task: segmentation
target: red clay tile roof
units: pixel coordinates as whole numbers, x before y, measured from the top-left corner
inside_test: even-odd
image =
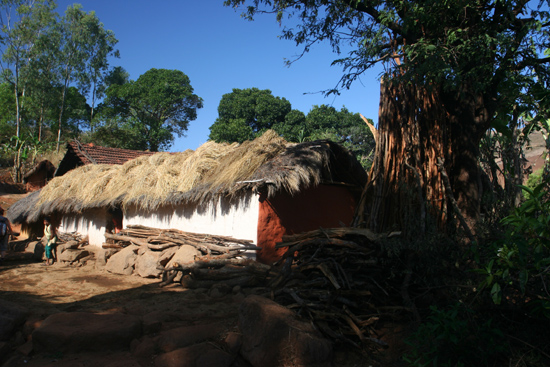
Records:
[[[153,152],[132,150],[115,148],[96,146],[92,143],[86,144],[80,144],[74,141],[68,142],[68,149],[73,151],[83,164],[122,164],[130,160],[143,155],[150,155],[154,154]]]

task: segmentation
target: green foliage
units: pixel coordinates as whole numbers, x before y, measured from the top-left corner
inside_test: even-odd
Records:
[[[502,332],[492,325],[492,320],[481,321],[476,319],[474,311],[458,303],[442,309],[435,306],[430,307],[430,315],[406,341],[411,347],[411,351],[403,357],[410,366],[423,367],[427,366],[454,367],[485,366],[492,366],[496,357],[506,349]]]
[[[273,129],[288,141],[293,142],[300,142],[327,139],[340,143],[353,152],[366,169],[370,166],[375,143],[371,132],[358,113],[352,113],[344,107],[339,112],[333,107],[325,105],[314,106],[306,116],[303,112],[291,109],[291,105],[286,99],[273,96],[269,90],[260,90],[256,88],[244,89],[246,90],[235,89],[230,93],[223,96],[218,108],[219,116],[210,128],[210,139],[219,142],[240,142],[253,139],[268,129]]]
[[[152,68],[134,81],[125,82],[123,70],[118,70],[118,76],[113,75],[113,82],[106,91],[107,96],[102,105],[98,106],[98,121],[95,125],[97,138],[102,141],[110,141],[109,146],[126,147],[131,144],[133,149],[148,149],[152,151],[167,149],[172,143],[175,135],[182,136],[187,129],[189,122],[197,118],[197,109],[202,108],[202,99],[194,94],[188,76],[179,70],[157,69]],[[122,134],[108,138],[109,129]],[[129,137],[133,137],[131,141],[127,141]]]
[[[89,127],[96,98],[101,97],[104,90],[104,80],[108,72],[108,57],[119,56],[114,47],[117,41],[112,32],[105,29],[94,12],[85,12],[79,4],[69,6],[61,17],[57,14],[55,0],[10,0],[0,2],[0,42],[2,87],[0,93],[0,108],[2,113],[0,141],[6,143],[12,135],[24,140],[29,136],[40,141],[49,141],[57,134],[58,148],[62,139],[73,138]],[[92,109],[86,103],[87,94],[91,94]],[[16,159],[16,170],[23,163]],[[16,176],[22,177],[19,171]],[[5,94],[6,86],[9,93]]]
[[[312,108],[306,117],[303,133],[306,140],[311,141],[319,139],[328,139],[340,143],[352,152],[365,169],[368,169],[372,163],[372,156],[374,152],[375,144],[374,138],[370,130],[358,113],[352,113],[344,107],[339,112],[332,106],[320,105]],[[373,124],[372,119],[369,123]]]
[[[522,68],[536,65],[537,72],[543,69],[543,62],[539,61],[540,49],[546,42],[544,35],[547,30],[549,14],[546,8],[537,5],[542,2],[508,1],[489,1],[480,6],[479,2],[470,0],[421,2],[408,0],[390,1],[352,1],[348,0],[332,1],[317,0],[305,2],[291,2],[283,0],[267,1],[226,0],[223,4],[237,8],[249,3],[242,13],[245,18],[252,19],[258,14],[276,14],[276,20],[282,24],[286,18],[291,19],[292,27],[284,27],[282,37],[304,46],[304,52],[308,52],[315,43],[326,42],[331,45],[335,53],[341,54],[344,48],[350,49],[349,53],[333,61],[345,70],[338,87],[347,88],[367,70],[380,62],[399,72],[404,81],[426,84],[442,83],[446,89],[455,90],[466,83],[471,83],[472,91],[494,88],[494,76],[505,82],[510,89],[532,78],[534,74],[522,73]],[[401,62],[393,62],[397,56]],[[518,78],[509,78],[512,73]],[[338,92],[334,89],[327,92]]]
[[[524,196],[528,201],[530,198],[530,192],[534,190],[543,183],[544,173],[544,168],[542,168],[530,174],[525,185],[529,190],[524,190],[523,192]]]
[[[210,128],[210,139],[217,142],[237,142],[241,143],[246,140],[252,139],[260,135],[265,131],[279,124],[284,124],[286,116],[291,112],[291,105],[289,101],[284,98],[273,96],[271,90],[260,90],[257,88],[239,89],[235,88],[232,92],[223,95],[218,107],[218,117],[214,123]]]
[[[550,297],[546,291],[548,275],[550,274],[550,207],[548,183],[544,180],[532,189],[525,186],[520,187],[530,196],[509,215],[500,221],[506,230],[503,240],[493,242],[487,260],[487,265],[476,271],[484,276],[481,288],[490,289],[491,298],[495,304],[499,304],[507,298],[514,302],[514,297],[519,294],[523,297],[527,294],[532,301],[527,303],[531,311],[550,319]]]
[[[256,135],[254,133],[252,129],[246,122],[244,119],[231,119],[224,124],[214,123],[210,128],[210,139],[211,139],[217,142],[236,142],[241,143],[245,141],[254,139]]]

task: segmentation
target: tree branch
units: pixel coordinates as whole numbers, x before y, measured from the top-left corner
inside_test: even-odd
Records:
[[[418,41],[417,37],[409,33],[404,32],[403,28],[398,23],[394,22],[382,22],[380,12],[374,7],[364,2],[360,2],[352,0],[341,0],[352,9],[356,10],[369,15],[373,18],[376,23],[382,24],[389,29],[407,39],[412,43],[414,43]]]

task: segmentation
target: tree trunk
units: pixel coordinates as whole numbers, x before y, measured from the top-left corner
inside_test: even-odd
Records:
[[[20,144],[20,138],[21,132],[20,134],[21,124],[21,117],[19,93],[18,84],[18,69],[16,66],[15,73],[16,77],[15,78],[14,86],[14,90],[16,105],[16,133],[17,143],[15,144]],[[14,163],[14,182],[18,183],[22,182],[21,164],[21,160],[20,149],[18,149],[16,155]]]
[[[61,137],[62,121],[63,115],[65,102],[66,92],[68,81],[66,80],[63,88],[62,95],[60,110],[58,124],[59,122],[58,129],[57,142],[56,151],[59,152],[60,150],[60,141]]]
[[[469,101],[462,100],[458,106],[449,96],[445,96],[437,86],[425,87],[385,80],[381,84],[381,91],[376,151],[368,185],[365,187],[361,205],[365,210],[359,213],[356,224],[365,226],[375,231],[402,230],[409,238],[422,238],[428,226],[433,226],[445,231],[455,215],[462,215],[472,230],[479,213],[480,196],[479,171],[477,161],[477,147],[481,138],[479,124],[488,122],[479,117],[481,100],[471,97]],[[447,196],[438,164],[438,158],[443,160],[445,171],[449,177],[453,195],[461,213],[455,213]]]
[[[38,141],[41,142],[42,140],[42,128],[44,121],[44,101],[42,101],[40,111],[39,122],[38,137]]]

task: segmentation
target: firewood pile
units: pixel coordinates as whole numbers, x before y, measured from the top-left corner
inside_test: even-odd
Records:
[[[236,286],[257,288],[280,304],[293,310],[302,317],[308,318],[331,340],[353,344],[361,350],[385,347],[376,332],[378,322],[413,312],[412,307],[406,307],[408,297],[407,290],[408,282],[405,262],[396,256],[390,257],[382,244],[387,235],[377,235],[365,229],[349,228],[322,229],[291,236],[284,236],[277,248],[287,248],[285,256],[272,267],[242,256],[244,251],[257,248],[250,241],[240,240],[229,237],[208,235],[185,232],[173,229],[164,230],[140,226],[131,226],[117,234],[106,234],[107,238],[113,240],[111,246],[123,247],[132,244],[145,247],[151,250],[164,250],[173,246],[190,245],[200,250],[201,256],[197,256],[194,261],[163,268],[161,287],[173,283],[176,277],[184,288],[207,288],[223,286],[229,289]]]
[[[60,243],[76,242],[79,246],[83,246],[87,244],[88,242],[88,238],[84,237],[80,234],[76,232],[59,232],[58,231],[57,236]]]
[[[338,228],[314,231],[292,236],[285,236],[277,248],[288,247],[286,255],[280,262],[280,273],[272,279],[270,284],[275,301],[293,310],[303,317],[308,318],[328,337],[336,341],[351,343],[362,350],[373,348],[385,347],[385,343],[379,339],[375,329],[378,322],[412,310],[403,306],[403,263],[397,258],[390,259],[382,247],[381,240],[388,236],[381,236],[364,229],[350,228]]]
[[[194,263],[179,266],[177,270],[184,274],[181,279],[180,282],[183,287],[192,289],[203,288],[208,288],[221,285],[229,289],[237,286],[241,287],[247,287],[264,286],[267,278],[272,274],[270,266],[262,264],[251,259],[237,259],[226,256],[220,256],[216,258],[210,258],[206,257],[197,259]],[[162,285],[170,282],[170,277],[168,276],[163,279]]]
[[[105,233],[105,238],[115,240],[115,246],[124,247],[131,243],[140,246],[144,246],[152,250],[162,250],[175,246],[188,245],[198,248],[203,254],[212,256],[223,255],[240,255],[247,250],[258,249],[252,243],[252,241],[236,239],[231,237],[214,235],[200,234],[172,229],[161,229],[137,225],[132,225],[116,234]]]
[[[223,282],[227,287],[242,286],[254,286],[266,278],[271,268],[246,257],[245,251],[254,251],[258,248],[253,245],[252,241],[232,238],[227,236],[200,234],[172,229],[160,229],[136,225],[132,225],[116,234],[105,233],[105,237],[111,242],[102,246],[108,248],[120,248],[133,244],[155,251],[162,251],[172,247],[178,247],[184,245],[192,246],[200,251],[201,256],[196,257],[195,261],[182,264],[174,264],[170,267],[162,268],[162,281],[159,286],[164,286],[170,284],[178,277],[181,284],[186,288],[209,288],[216,284]]]

